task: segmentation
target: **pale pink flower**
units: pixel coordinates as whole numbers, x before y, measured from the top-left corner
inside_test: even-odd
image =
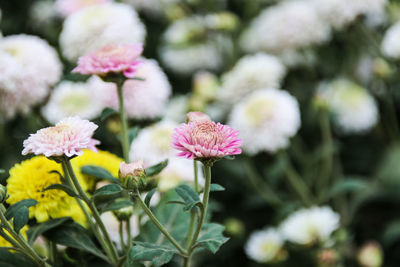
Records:
[[[55,5],[56,10],[63,16],[65,17],[83,8],[93,5],[107,3],[113,1],[111,0],[56,0]]]
[[[181,124],[180,127],[176,128],[172,137],[172,146],[179,151],[178,156],[184,157],[190,159],[195,159],[220,158],[231,155],[237,155],[241,153],[240,145],[242,141],[238,138],[239,132],[226,125],[225,125],[211,121],[204,121],[198,121],[190,122],[187,124]]]
[[[80,155],[83,153],[82,149],[89,149],[97,152],[96,146],[101,142],[92,138],[93,133],[98,127],[97,125],[87,120],[83,120],[78,117],[69,117],[62,120],[52,127],[49,127],[38,130],[35,134],[31,134],[23,143],[24,148],[22,152],[23,156],[30,153],[37,155],[45,155],[46,157],[67,155],[67,157],[71,157],[75,155]]]
[[[119,175],[122,179],[123,178],[130,176],[134,177],[136,176],[140,176],[145,172],[143,160],[139,160],[131,163],[126,163],[124,162],[120,163],[119,170]]]
[[[197,112],[191,112],[187,113],[186,118],[186,122],[201,121],[211,121],[210,117],[207,115],[201,112],[195,111]]]
[[[141,54],[143,50],[142,44],[134,45],[119,45],[111,44],[104,47],[79,58],[78,65],[72,72],[84,74],[91,74],[96,75],[103,76],[109,73],[122,73],[128,78],[133,78],[135,75],[137,69],[141,62],[138,58]]]

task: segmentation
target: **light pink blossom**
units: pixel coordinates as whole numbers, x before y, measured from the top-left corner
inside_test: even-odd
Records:
[[[210,117],[207,115],[201,112],[195,111],[196,112],[191,112],[187,113],[186,118],[186,122],[201,121],[211,121]]]
[[[69,117],[62,120],[52,127],[49,127],[38,130],[35,134],[31,134],[23,143],[24,148],[21,154],[25,155],[32,153],[36,155],[45,155],[46,157],[67,155],[67,157],[71,157],[75,155],[80,155],[83,153],[82,149],[89,149],[97,152],[96,146],[101,142],[92,138],[93,133],[98,127],[97,125],[87,120],[83,120],[78,117]]]
[[[182,124],[177,129],[176,127],[172,137],[172,146],[179,151],[178,156],[184,157],[190,159],[222,158],[222,157],[232,155],[237,155],[241,153],[240,145],[242,141],[238,138],[239,132],[226,125],[225,125],[211,121],[204,121],[194,121],[187,124]]]
[[[144,164],[143,160],[139,160],[131,163],[126,163],[124,162],[120,163],[119,170],[119,176],[122,178],[129,177],[127,176],[131,176],[133,177],[142,175],[145,171],[144,166]]]
[[[111,44],[104,47],[79,58],[78,62],[78,66],[72,71],[76,73],[89,74],[103,76],[109,73],[122,73],[128,78],[133,78],[135,75],[137,69],[141,62],[138,58],[141,54],[143,50],[142,44],[134,45],[119,45]]]

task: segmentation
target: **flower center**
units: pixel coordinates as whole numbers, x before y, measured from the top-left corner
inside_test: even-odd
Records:
[[[245,111],[246,115],[246,116],[250,123],[256,126],[257,126],[261,125],[264,121],[269,120],[272,116],[273,112],[272,112],[275,106],[274,102],[268,99],[257,99],[248,104]]]
[[[86,110],[90,102],[87,95],[83,93],[75,93],[64,98],[60,104],[62,108],[66,113],[70,114],[74,114],[77,112]]]
[[[192,135],[196,144],[208,144],[215,145],[223,142],[224,138],[224,137],[219,130],[217,126],[214,122],[210,121],[201,121],[203,122],[198,122],[195,126],[192,131]]]

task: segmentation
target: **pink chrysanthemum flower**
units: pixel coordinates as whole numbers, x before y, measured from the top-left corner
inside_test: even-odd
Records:
[[[241,153],[240,145],[242,141],[238,138],[239,132],[226,125],[205,120],[190,121],[188,124],[181,124],[180,127],[176,128],[172,137],[172,146],[179,151],[178,156],[184,157],[190,159],[216,159],[231,155],[237,155]]]
[[[122,73],[128,78],[133,78],[137,69],[141,61],[137,59],[141,54],[143,50],[142,44],[136,45],[108,45],[96,51],[90,53],[84,56],[80,57],[78,61],[78,66],[72,71],[76,73],[89,74],[103,76],[109,73]]]
[[[46,157],[67,155],[67,157],[71,157],[75,155],[81,155],[83,149],[89,149],[97,152],[96,146],[101,142],[92,138],[93,133],[98,127],[97,125],[87,120],[83,120],[78,117],[70,117],[60,121],[54,126],[45,128],[38,130],[35,134],[31,134],[23,143],[24,148],[22,152],[23,156],[30,153],[37,155],[45,155]]]

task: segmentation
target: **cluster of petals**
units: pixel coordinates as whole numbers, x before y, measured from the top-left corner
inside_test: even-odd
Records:
[[[117,45],[107,45],[98,50],[97,50],[79,58],[78,62],[78,66],[72,71],[74,72],[84,74],[89,74],[103,76],[109,73],[122,73],[128,78],[134,78],[137,68],[140,64],[138,58],[141,54],[143,50],[142,44],[134,45]]]
[[[220,158],[231,155],[237,155],[241,153],[240,147],[242,142],[238,137],[239,132],[226,125],[205,120],[198,120],[187,123],[189,124],[181,124],[180,127],[176,128],[172,137],[172,146],[179,151],[178,156],[184,157],[190,159],[213,158]]]
[[[71,157],[76,155],[80,155],[83,153],[82,149],[88,149],[96,151],[96,147],[100,142],[92,138],[93,133],[98,127],[97,125],[87,120],[83,120],[78,117],[69,117],[59,122],[54,126],[45,128],[38,130],[35,134],[31,134],[23,143],[24,148],[21,154],[25,155],[32,153],[36,155],[45,155],[46,157],[57,156],[64,156]]]

